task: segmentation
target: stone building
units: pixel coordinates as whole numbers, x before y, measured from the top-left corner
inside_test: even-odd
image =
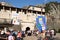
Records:
[[[43,15],[45,14],[45,10],[44,7],[32,6],[31,4],[28,8],[27,6],[27,9],[23,8],[19,8],[11,6],[6,5],[3,3],[2,5],[0,2],[0,27],[3,28],[1,27],[5,28],[6,28],[6,27],[10,29],[21,30],[25,31],[26,30],[34,30],[36,26],[36,20],[37,16],[44,14]]]

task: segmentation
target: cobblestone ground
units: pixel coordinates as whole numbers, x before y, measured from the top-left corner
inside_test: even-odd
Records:
[[[36,36],[32,35],[33,36],[27,36],[22,39],[24,40],[38,40],[39,36],[40,35]],[[53,40],[60,40],[60,33],[56,33],[58,34],[56,36],[55,35]]]

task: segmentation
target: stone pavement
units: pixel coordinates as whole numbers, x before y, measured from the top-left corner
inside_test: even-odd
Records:
[[[40,35],[36,36],[32,35],[33,36],[27,36],[22,39],[24,40],[38,40],[39,36]],[[60,33],[56,33],[58,34],[55,36],[54,35],[54,40],[60,40]]]
[[[37,40],[37,37],[35,36],[28,36],[23,39],[25,40]]]
[[[60,40],[60,33],[57,33],[55,37],[54,35],[55,40]]]

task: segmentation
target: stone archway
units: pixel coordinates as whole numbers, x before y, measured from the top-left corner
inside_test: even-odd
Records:
[[[30,27],[26,27],[25,33],[28,33],[26,32],[30,30]]]
[[[26,31],[30,30],[30,27],[26,27]]]

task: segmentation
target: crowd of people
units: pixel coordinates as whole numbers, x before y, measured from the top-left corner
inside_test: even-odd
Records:
[[[4,30],[0,30],[0,40],[2,38],[6,38],[6,40],[23,40],[23,39],[27,34],[27,36],[31,36],[32,35],[32,31],[31,30],[25,31],[18,31],[14,30],[10,31],[12,30],[8,30],[5,32]]]
[[[55,35],[56,37],[56,31],[53,29],[49,30],[47,30],[45,34],[46,34],[46,38],[48,38],[50,40],[54,38]]]
[[[42,35],[40,36],[42,39],[46,38],[46,40],[48,36],[48,40],[50,38],[54,38],[52,37],[56,35],[56,34],[55,30],[48,30],[41,32],[37,31],[39,30],[35,30],[33,31],[29,30],[25,32],[26,31],[18,31],[12,30],[14,31],[7,30],[5,33],[4,30],[0,30],[0,35],[1,39],[2,37],[7,39],[8,40],[23,40],[23,39],[27,34],[27,36],[31,36],[33,33],[36,37],[39,33],[40,34]]]
[[[7,30],[9,31],[4,32],[4,30],[0,30],[0,40],[2,38],[6,38],[6,40],[21,40],[22,39],[23,40],[24,34],[23,32],[19,31],[18,32],[14,30],[13,31]]]

